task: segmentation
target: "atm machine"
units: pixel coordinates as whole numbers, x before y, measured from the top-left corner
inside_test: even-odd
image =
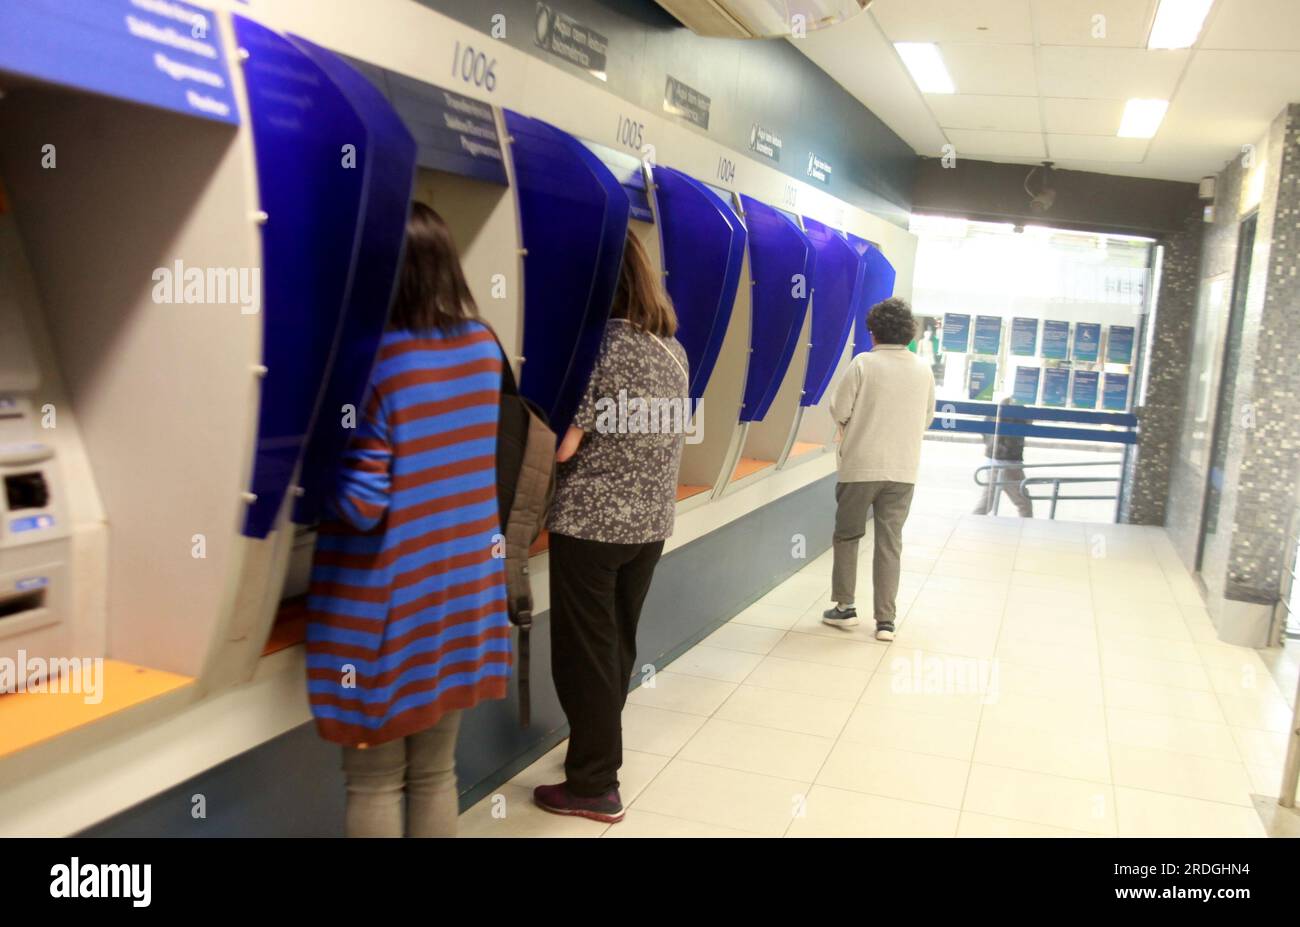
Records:
[[[491,325],[518,371],[520,353],[522,290],[522,268],[517,217],[505,161],[499,114],[489,105],[441,87],[425,83],[374,64],[337,55],[352,70],[363,77],[387,103],[413,141],[414,175],[401,195],[433,207],[445,219],[455,241],[470,290],[482,317]],[[313,504],[295,504],[293,545],[276,622],[267,650],[274,651],[299,642],[305,617],[302,598],[307,592],[320,508],[319,495]],[[355,379],[349,389],[355,392],[370,367],[364,346],[358,349]],[[338,439],[322,444],[322,459],[337,460]],[[388,295],[375,292],[374,302],[387,305]],[[319,477],[326,480],[333,474],[321,467]]]
[[[25,657],[100,656],[99,648],[76,633],[73,613],[74,511],[103,533],[102,516],[96,503],[86,512],[71,499],[60,446],[76,440],[75,426],[68,411],[57,444],[53,436],[60,426],[58,405],[48,401],[53,392],[45,389],[22,309],[29,281],[19,278],[20,268],[25,267],[12,217],[0,215],[0,366],[0,560],[0,659],[13,662],[16,674],[10,682],[17,688],[32,682]],[[37,663],[33,668],[38,679],[42,674]],[[90,495],[83,486],[82,498]]]
[[[817,255],[797,216],[744,194],[739,199],[749,233],[748,239],[751,298],[750,356],[739,423],[735,429],[729,475],[719,492],[734,491],[773,471],[789,453],[793,425],[798,416],[809,346],[808,310],[813,294],[814,273]]]
[[[79,4],[77,28],[65,28],[39,0],[16,0],[5,7],[5,35],[0,38],[0,165],[12,209],[0,221],[0,477],[0,656],[24,648],[47,655],[108,656],[139,678],[163,676],[195,697],[248,678],[255,671],[278,601],[294,532],[291,517],[317,505],[344,434],[332,406],[359,401],[387,315],[410,197],[415,145],[381,95],[335,54],[235,15],[232,33],[216,27],[210,12],[180,1],[132,13],[152,29],[127,31],[115,5]],[[159,69],[151,37],[192,28],[195,39],[172,55],[204,89]],[[211,283],[231,280],[253,297],[247,306],[215,294]],[[236,87],[246,91],[248,122],[237,102]],[[237,68],[226,63],[236,44],[243,53]],[[104,67],[83,68],[90,48]],[[354,161],[339,158],[348,143],[357,149]],[[11,25],[29,39],[12,43]]]
[[[746,264],[747,231],[726,190],[721,192],[679,170],[664,166],[647,166],[660,235],[665,286],[678,316],[678,340],[688,355],[690,376],[689,395],[695,404],[693,430],[683,449],[678,494],[680,511],[706,503],[717,486],[728,459],[732,423],[739,418],[748,357],[750,294],[740,290]]]
[[[110,702],[126,691],[180,690],[200,675],[227,615],[244,556],[235,534],[247,464],[245,435],[253,430],[258,315],[231,304],[206,312],[173,283],[189,271],[226,280],[259,266],[248,209],[248,173],[237,143],[239,120],[225,48],[208,12],[182,2],[137,10],[132,32],[116,4],[55,5],[31,0],[7,0],[0,15],[0,176],[6,190],[0,210],[0,475],[0,656],[64,661],[106,658],[106,673],[126,666],[132,685],[104,687]],[[15,700],[0,739],[0,754],[61,732],[19,710]],[[149,38],[188,27],[205,35],[165,59],[196,80],[180,80],[160,70]]]
[[[809,216],[803,216],[802,225],[817,255],[813,277],[809,352],[798,414],[791,430],[789,449],[779,468],[821,452],[833,439],[835,431],[825,400],[835,374],[846,354],[854,319],[854,308],[862,299],[867,264],[844,233]]]

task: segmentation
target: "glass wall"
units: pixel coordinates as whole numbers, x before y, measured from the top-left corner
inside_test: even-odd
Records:
[[[1208,444],[1207,486],[1195,569],[1200,570],[1207,540],[1217,533],[1230,437],[1243,330],[1258,214],[1252,214],[1241,222],[1230,310],[1226,313],[1227,337],[1217,338],[1217,332],[1201,332],[1202,337],[1214,338],[1217,367],[1203,371],[1194,365],[1193,370],[1200,372],[1199,385],[1206,402],[1206,409],[1203,413],[1199,407],[1190,447],[1193,453],[1202,454],[1206,451],[1205,434],[1212,428],[1213,439]],[[1223,314],[1217,305],[1211,305],[1202,317],[1202,325],[1220,325]],[[1212,299],[1220,299],[1227,282],[1221,280],[1207,287]],[[1217,400],[1211,421],[1208,410],[1208,398],[1212,390],[1217,392]],[[1197,338],[1196,355],[1202,355],[1202,340]],[[1195,462],[1198,467],[1204,462],[1198,457]]]
[[[1153,239],[1088,233],[1049,228],[914,216],[911,228],[918,238],[912,302],[923,328],[916,348],[935,368],[938,401],[1002,403],[1102,412],[1130,412],[1135,402],[1155,256]],[[1051,495],[1055,479],[1090,481],[1058,484],[1060,494],[1106,497],[1061,501],[1056,519],[1114,522],[1125,450],[1119,444],[1029,437],[1022,444],[939,433],[927,448],[932,494],[947,498],[946,509],[976,511],[996,501],[996,514],[1049,516],[1046,501],[1028,505],[1012,491],[986,498],[973,479],[975,470],[1006,456],[1023,457],[1024,471],[1002,467],[1003,481],[1029,479],[1025,492],[1039,500]]]

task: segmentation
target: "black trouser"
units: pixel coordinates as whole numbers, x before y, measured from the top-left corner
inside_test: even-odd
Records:
[[[596,542],[551,533],[549,551],[552,672],[559,699],[571,727],[565,766],[567,786],[574,795],[596,798],[618,788],[618,772],[622,762],[621,717],[636,659],[636,632],[641,610],[665,542],[622,544]]]

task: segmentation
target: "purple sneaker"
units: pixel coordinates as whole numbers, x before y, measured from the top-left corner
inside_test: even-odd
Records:
[[[618,790],[613,790],[600,797],[587,798],[572,794],[565,783],[553,785],[545,785],[536,787],[533,794],[534,800],[538,807],[550,813],[582,817],[610,824],[621,821],[625,813]]]

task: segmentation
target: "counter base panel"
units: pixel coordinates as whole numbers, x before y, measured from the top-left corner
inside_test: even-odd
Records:
[[[665,667],[829,547],[834,526],[834,474],[816,480],[671,551],[662,559],[641,617],[638,663]],[[297,727],[83,831],[88,836],[334,836],[342,834],[343,786],[337,747],[321,740],[310,722]],[[524,731],[518,727],[515,683],[512,679],[509,699],[480,704],[465,717],[457,757],[463,809],[492,793],[559,743],[568,733],[550,676],[549,613],[539,614],[533,637],[533,725]],[[198,792],[209,796],[209,818],[200,821],[176,812]],[[810,539],[805,560],[791,558],[789,537],[795,531]]]

